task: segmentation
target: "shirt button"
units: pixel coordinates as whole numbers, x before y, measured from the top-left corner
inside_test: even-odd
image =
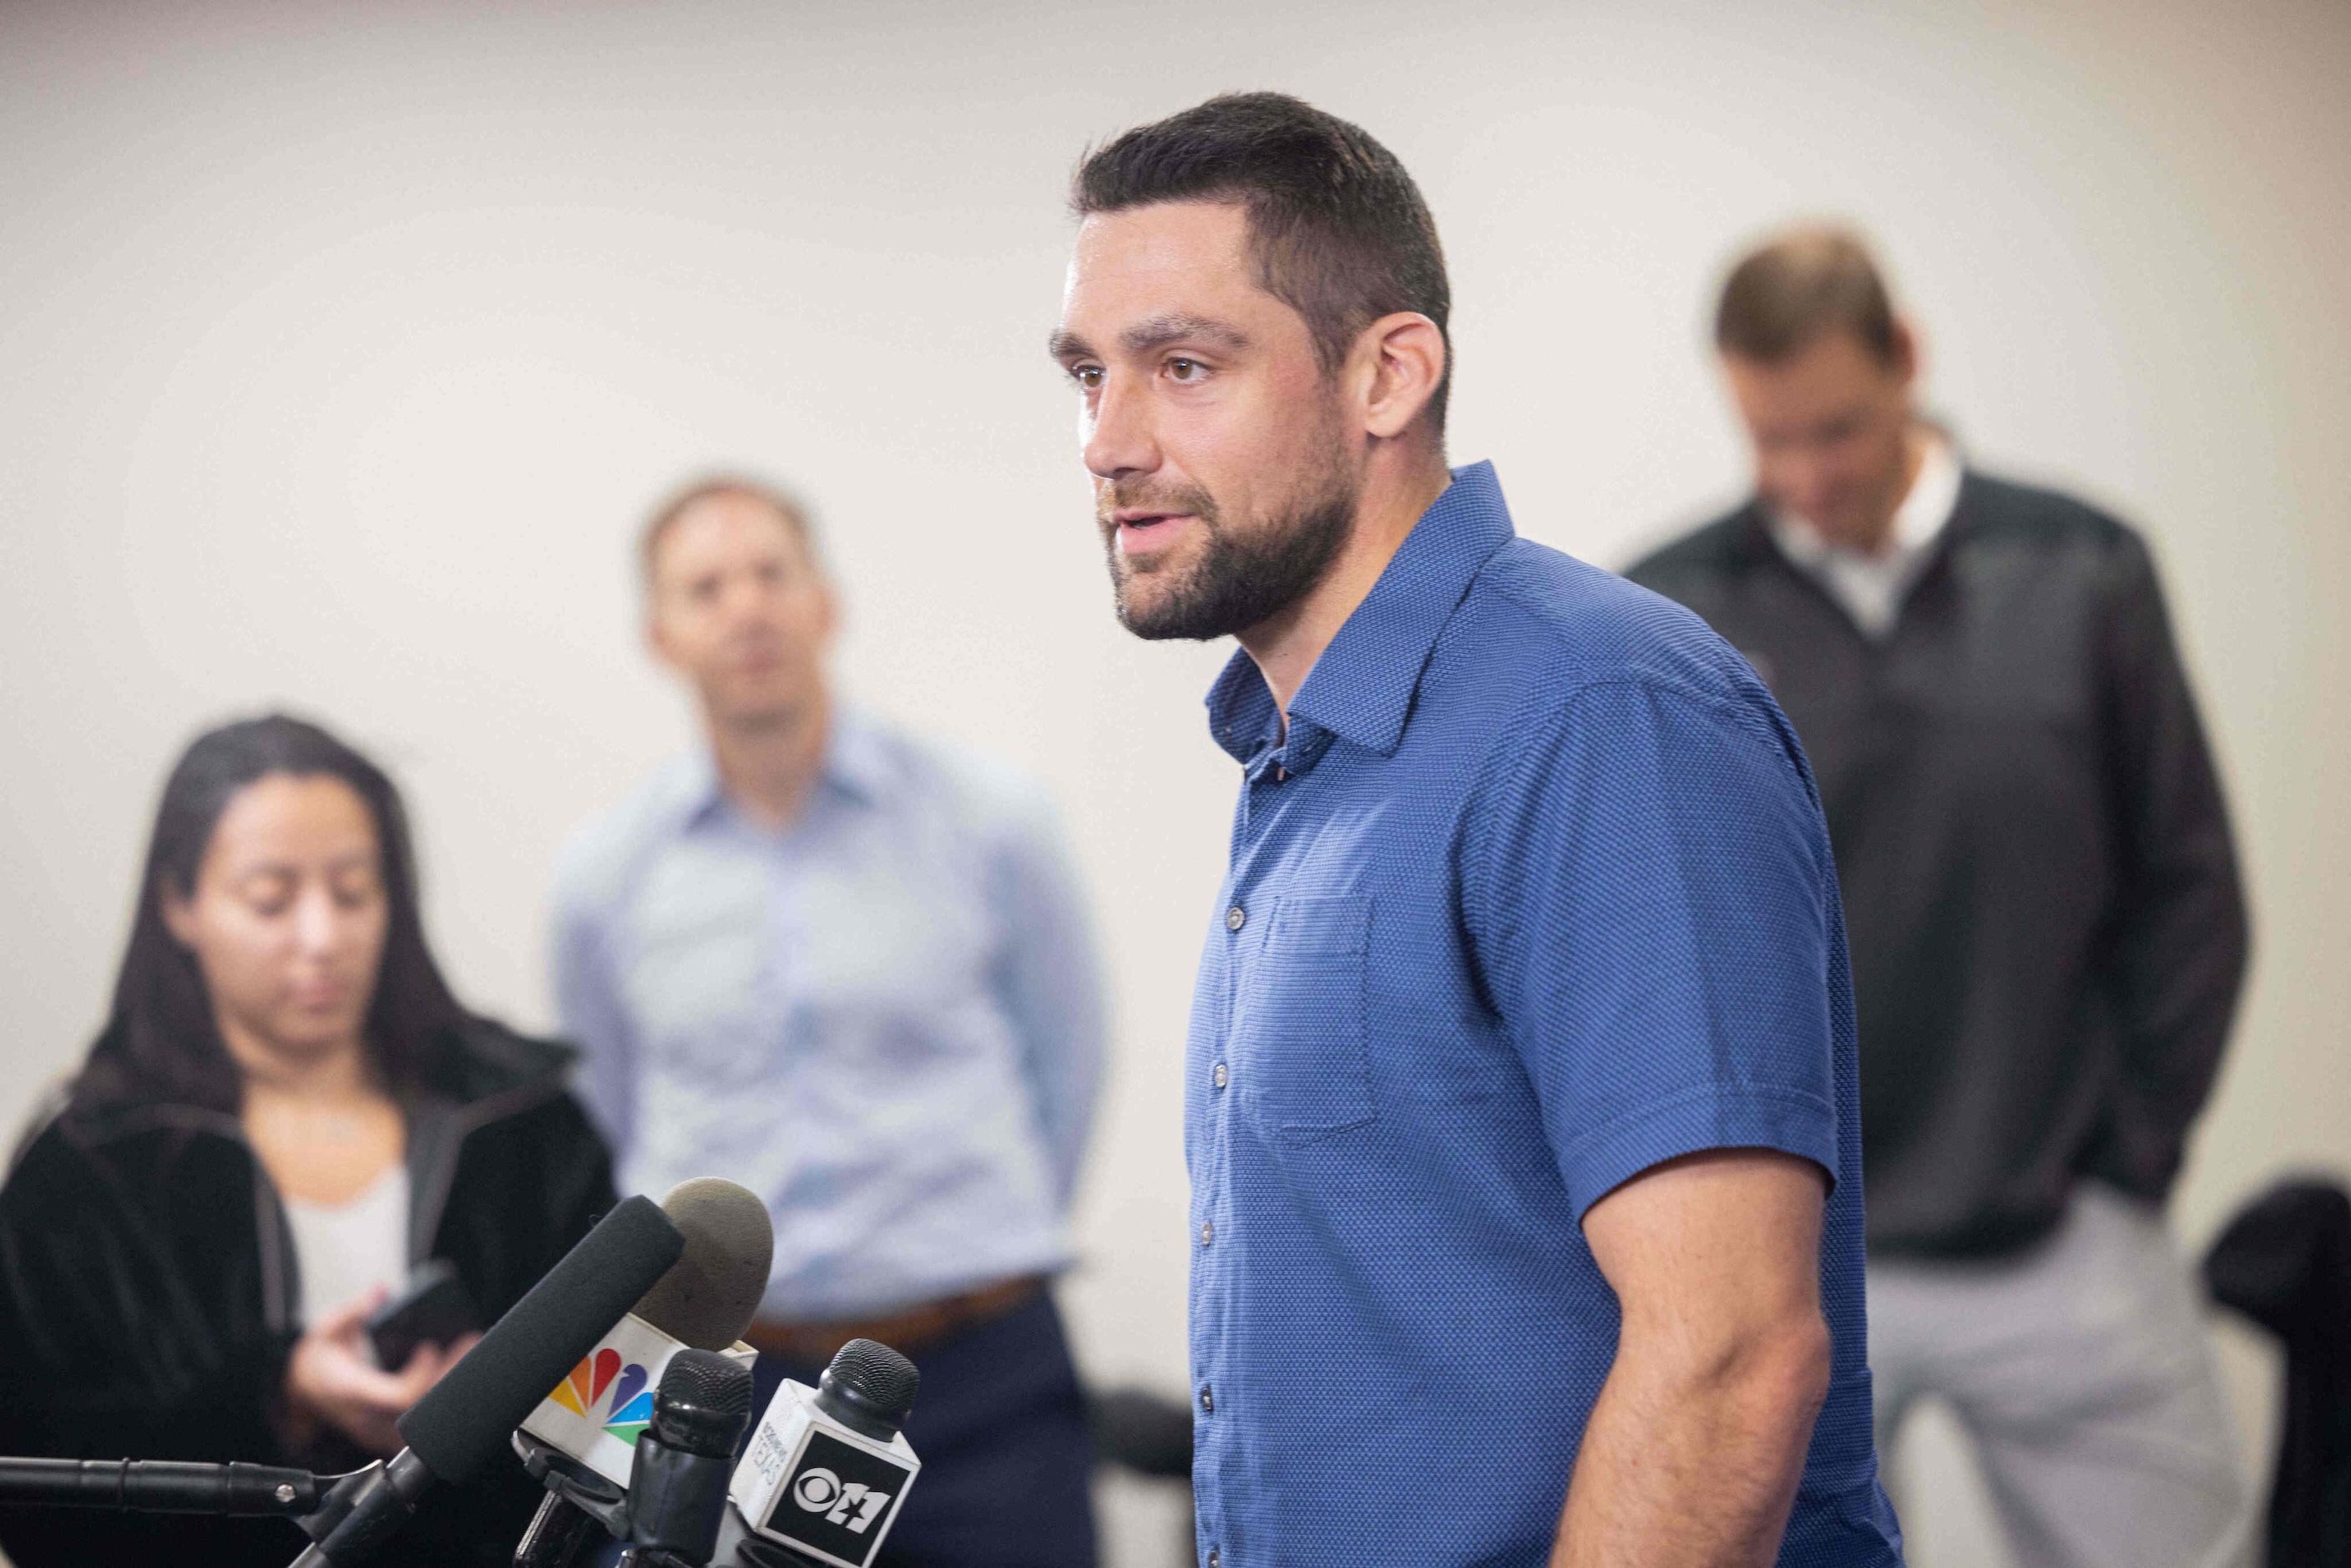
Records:
[[[1237,904],[1227,910],[1225,920],[1229,932],[1238,932],[1241,930],[1246,921],[1246,912],[1242,906]]]
[[[1214,1233],[1213,1222],[1203,1222],[1200,1232],[1200,1244],[1205,1247],[1212,1243]]]
[[[1220,1552],[1216,1549],[1212,1548],[1207,1554],[1207,1568],[1220,1568]]]
[[[1216,1088],[1222,1091],[1228,1085],[1229,1074],[1227,1064],[1220,1061],[1216,1064],[1213,1072],[1213,1082]]]
[[[1199,1393],[1199,1404],[1204,1414],[1213,1414],[1214,1408],[1213,1390],[1210,1385],[1203,1385]]]

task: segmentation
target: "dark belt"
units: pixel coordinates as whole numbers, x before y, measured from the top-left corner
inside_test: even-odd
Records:
[[[849,1340],[872,1339],[912,1357],[978,1326],[1008,1316],[1042,1294],[1047,1281],[1042,1276],[1023,1276],[868,1320],[822,1322],[756,1322],[743,1335],[743,1340],[762,1354],[808,1364],[827,1363]]]

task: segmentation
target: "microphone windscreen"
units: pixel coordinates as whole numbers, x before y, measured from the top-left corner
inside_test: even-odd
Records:
[[[721,1352],[737,1343],[752,1323],[768,1286],[773,1253],[773,1226],[764,1202],[747,1189],[725,1178],[705,1177],[683,1182],[665,1197],[661,1207],[684,1237],[684,1249],[678,1260],[633,1308],[634,1314],[687,1346]]]
[[[705,1456],[731,1457],[749,1420],[754,1393],[753,1372],[725,1354],[690,1347],[673,1354],[660,1378],[650,1429],[651,1437],[672,1448]]]
[[[637,1299],[677,1260],[685,1245],[678,1228],[652,1200],[638,1195],[621,1203],[524,1295],[452,1369],[396,1422],[403,1441],[434,1475],[445,1482],[463,1483],[495,1455],[507,1452],[510,1435],[616,1323]]]
[[[902,1424],[914,1405],[920,1385],[920,1373],[912,1361],[895,1349],[869,1339],[858,1338],[847,1342],[836,1354],[820,1381],[822,1390],[841,1398],[862,1413],[894,1427]]]

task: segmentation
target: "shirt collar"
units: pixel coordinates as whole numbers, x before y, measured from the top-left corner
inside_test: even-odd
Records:
[[[886,748],[879,733],[856,712],[836,706],[820,774],[823,780],[862,804],[876,804],[886,795],[892,776]]]
[[[819,788],[834,790],[861,804],[875,804],[885,795],[889,774],[885,751],[875,730],[855,713],[837,705],[831,712],[825,750],[820,763]],[[688,827],[703,825],[727,810],[728,805],[712,757],[706,747],[697,749],[687,758],[684,822]]]
[[[1317,662],[1290,706],[1291,772],[1305,771],[1334,734],[1385,756],[1401,741],[1418,682],[1439,632],[1488,559],[1515,533],[1492,464],[1482,462],[1454,470],[1451,484],[1428,507]],[[1254,662],[1245,649],[1235,652],[1207,697],[1212,733],[1225,749],[1246,765],[1279,734],[1279,712]]]

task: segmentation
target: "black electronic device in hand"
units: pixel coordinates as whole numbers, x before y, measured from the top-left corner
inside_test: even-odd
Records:
[[[380,1366],[394,1373],[403,1367],[418,1347],[423,1343],[447,1344],[481,1326],[471,1297],[451,1262],[435,1259],[417,1265],[402,1291],[371,1313],[364,1325]]]

